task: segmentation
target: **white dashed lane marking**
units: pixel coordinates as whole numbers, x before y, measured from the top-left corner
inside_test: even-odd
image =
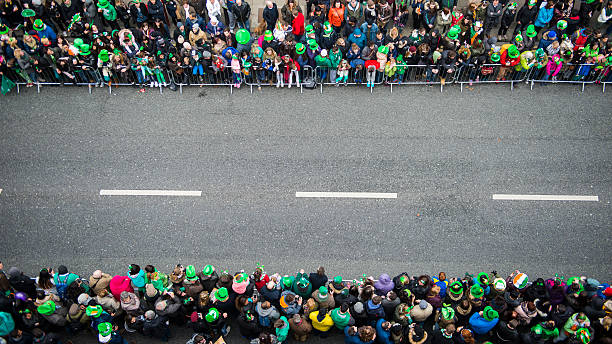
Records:
[[[195,191],[173,190],[100,190],[100,195],[105,196],[182,196],[201,197],[202,191]]]
[[[599,200],[598,196],[566,195],[547,195],[517,194],[493,194],[492,197],[493,200],[516,200],[539,201],[589,201],[598,202]]]

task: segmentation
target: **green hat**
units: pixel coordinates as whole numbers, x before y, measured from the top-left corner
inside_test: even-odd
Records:
[[[595,0],[586,0],[586,3],[589,4],[593,3]]]
[[[326,21],[323,26],[323,30],[325,34],[330,34],[333,30],[329,22],[327,21]]]
[[[98,330],[99,334],[105,337],[110,335],[112,332],[112,324],[109,322],[106,322],[98,324]]]
[[[455,312],[453,308],[449,307],[443,307],[441,310],[443,318],[446,320],[450,320],[454,318],[455,314]]]
[[[104,50],[101,50],[98,56],[98,57],[101,61],[105,62],[109,61],[109,53],[106,49],[102,49]]]
[[[378,48],[378,52],[383,54],[386,55],[387,55],[389,50],[388,46],[384,45],[382,45]]]
[[[285,276],[284,278],[283,276],[281,281],[284,287],[287,289],[291,288],[292,282],[291,278],[289,276]]]
[[[310,281],[305,277],[303,276],[298,280],[297,285],[298,287],[303,288],[307,288],[310,283]]]
[[[86,309],[86,315],[92,317],[97,318],[102,315],[103,310],[101,306],[99,305],[95,305],[97,306],[88,306]]]
[[[206,321],[210,323],[211,322],[213,322],[219,318],[219,311],[215,308],[211,308],[205,316]],[[223,289],[225,289],[224,287]]]
[[[197,278],[194,265],[189,265],[186,267],[185,274],[185,278],[190,281],[193,281],[197,279]]]
[[[586,328],[580,328],[576,333],[576,338],[583,344],[588,344],[590,343],[592,338],[591,337],[590,331]]]
[[[227,288],[223,287],[219,289],[218,289],[215,294],[215,298],[220,301],[226,301],[229,297]]]
[[[514,40],[518,43],[524,42],[523,41],[523,37],[521,33],[520,32],[515,36]]]
[[[489,282],[489,277],[487,273],[483,272],[482,272],[477,275],[477,279],[480,284],[486,286]]]
[[[206,265],[203,269],[202,271],[203,275],[210,276],[214,271],[214,267],[211,265]]]
[[[517,8],[518,5],[517,2],[513,2],[508,6],[510,9],[514,9]]]
[[[34,21],[33,28],[37,31],[41,31],[45,29],[45,25],[41,19],[37,19]]]
[[[1,24],[3,25],[0,25],[0,35],[3,35],[8,33],[9,32],[9,28],[5,24]]]
[[[528,0],[528,5],[532,6],[536,4],[538,2],[535,0]]]
[[[80,55],[82,55],[86,56],[91,54],[90,47],[90,46],[86,44],[82,44],[78,47],[80,51]]]
[[[568,25],[567,21],[563,20],[559,20],[557,23],[557,28],[561,30],[565,30],[566,29]]]
[[[450,293],[456,295],[461,295],[463,292],[463,288],[464,288],[462,283],[458,281],[457,281],[450,283],[449,289]]]
[[[73,45],[77,48],[78,48],[85,43],[83,41],[81,38],[76,38],[73,43]]]
[[[499,53],[492,53],[490,58],[492,62],[496,63],[500,61],[500,57]]]
[[[105,7],[109,6],[109,4],[108,0],[98,0],[97,6],[103,8],[107,8]]]
[[[309,39],[307,42],[311,50],[317,50],[319,46],[315,39]]]
[[[296,53],[299,55],[303,54],[306,50],[305,45],[301,43],[297,43],[296,46]]]
[[[305,33],[308,35],[314,33],[314,29],[312,24],[311,26],[310,24],[305,27]]]
[[[240,29],[235,33],[236,40],[239,44],[243,44],[243,45],[247,44],[250,40],[251,37],[249,31],[248,31],[245,29]]]
[[[239,273],[234,276],[234,281],[238,283],[241,283],[247,281],[249,278],[247,274],[245,273]]]
[[[513,59],[519,57],[520,53],[518,49],[515,45],[510,45],[510,47],[508,49],[508,56]],[[487,282],[488,280],[488,275],[487,277]]]
[[[246,69],[250,68],[252,65],[253,64],[249,61],[245,61],[243,64],[243,68]]]
[[[535,54],[536,58],[540,58],[544,57],[545,53],[543,49],[544,48],[538,48],[535,52]]]
[[[328,290],[325,286],[321,286],[318,290],[320,295],[326,295],[328,294]]]
[[[405,275],[401,275],[399,279],[399,280],[402,285],[406,283],[408,281],[408,277]],[[403,55],[398,55],[398,60],[401,56]]]
[[[447,37],[453,40],[455,40],[457,39],[459,34],[461,31],[460,27],[458,25],[454,25],[456,26],[451,27],[447,35]]]
[[[491,321],[498,318],[499,316],[498,312],[494,310],[491,306],[487,306],[483,311],[483,316],[487,321]]]
[[[537,31],[536,33],[535,26],[532,24],[527,27],[526,32],[527,37],[533,37],[537,36]]]
[[[479,285],[475,284],[471,287],[470,291],[471,295],[475,298],[480,298],[484,296],[484,289]]]
[[[333,281],[335,282],[333,283],[340,284],[342,283],[342,277],[340,276],[336,276]]]
[[[407,288],[403,290],[404,294],[405,292],[406,298],[410,298],[412,295],[412,293],[410,289]]]
[[[49,300],[37,307],[38,314],[39,313],[43,315],[50,315],[54,313],[56,309],[56,305],[55,304],[52,300]]]
[[[21,13],[22,17],[26,18],[31,17],[33,17],[37,14],[31,9],[23,9]]]
[[[264,34],[264,40],[267,41],[272,41],[274,37],[273,36],[272,31],[268,30],[266,30]]]

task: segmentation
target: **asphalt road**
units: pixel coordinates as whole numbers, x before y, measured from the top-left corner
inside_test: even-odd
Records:
[[[345,278],[407,271],[412,274],[446,272],[451,275],[494,270],[506,273],[518,268],[532,276],[587,274],[603,280],[610,280],[612,169],[612,98],[598,87],[589,87],[581,94],[578,86],[518,87],[511,93],[508,86],[488,85],[459,93],[459,88],[395,87],[391,95],[386,87],[376,87],[373,94],[364,88],[325,87],[323,95],[315,91],[265,89],[261,92],[239,89],[230,96],[228,88],[186,89],[183,95],[169,91],[137,93],[136,89],[96,90],[90,96],[86,89],[43,87],[40,94],[31,89],[1,97],[0,174],[0,258],[6,266],[16,265],[33,275],[43,266],[64,264],[84,276],[99,268],[110,273],[125,273],[129,263],[152,264],[167,272],[175,263],[202,265],[211,263],[223,270],[254,269],[256,261],[265,264],[266,270],[287,273],[324,265],[332,276],[341,273]],[[337,199],[295,198],[296,191],[397,192],[397,199]],[[99,196],[100,189],[202,190],[202,197]],[[493,201],[492,194],[599,195],[599,202],[555,201]]]

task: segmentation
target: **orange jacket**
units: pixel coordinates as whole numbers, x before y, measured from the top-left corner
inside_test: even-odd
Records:
[[[342,4],[340,8],[338,8],[334,7],[329,10],[328,18],[330,23],[333,27],[341,27],[343,23],[344,19],[345,6],[343,5]]]

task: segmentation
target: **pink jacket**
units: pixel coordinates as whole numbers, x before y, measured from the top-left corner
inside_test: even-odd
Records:
[[[116,300],[120,300],[120,295],[122,291],[126,291],[132,294],[134,291],[131,285],[131,279],[127,276],[121,276],[117,275],[112,278],[110,282],[110,289],[113,296]]]
[[[556,76],[559,72],[563,64],[558,54],[556,54],[550,57],[549,56],[548,62],[546,68],[546,74],[549,75]],[[556,60],[557,62],[554,61]]]

